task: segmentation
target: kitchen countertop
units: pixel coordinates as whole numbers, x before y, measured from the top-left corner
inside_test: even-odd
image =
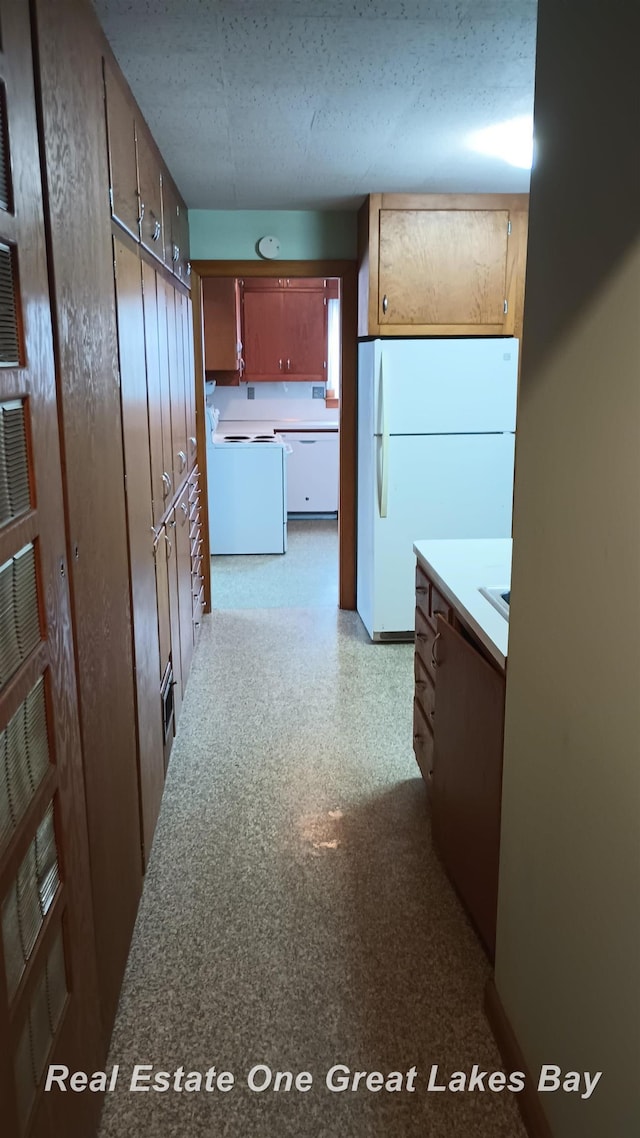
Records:
[[[218,432],[227,434],[236,433],[257,434],[274,431],[300,431],[304,430],[325,431],[337,431],[339,427],[338,419],[332,420],[318,420],[292,419],[236,420],[220,420],[218,426]]]
[[[510,588],[512,539],[418,540],[413,547],[419,562],[438,589],[460,615],[462,621],[486,648],[499,666],[505,668],[508,646],[508,622],[479,591],[481,586]]]

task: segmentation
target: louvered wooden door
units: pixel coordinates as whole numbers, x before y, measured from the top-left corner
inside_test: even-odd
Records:
[[[2,1133],[11,1138],[76,1138],[93,1133],[100,1096],[41,1092],[48,1063],[64,1063],[72,1069],[96,1070],[102,1059],[95,963],[95,950],[68,583],[54,365],[32,67],[28,0],[0,0],[0,553],[0,1114]]]

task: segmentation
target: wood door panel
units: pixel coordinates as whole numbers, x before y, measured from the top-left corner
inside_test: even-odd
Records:
[[[323,291],[308,290],[287,290],[283,297],[283,315],[281,349],[285,354],[285,376],[289,379],[324,382],[326,371],[327,310]]]
[[[437,674],[435,689],[435,746],[433,784],[433,824],[434,840],[444,863],[471,915],[492,958],[495,952],[499,857],[505,681],[504,675],[494,669],[464,637],[438,615]]]
[[[181,322],[183,295],[169,284],[164,282],[167,324],[171,418],[171,434],[173,481],[174,494],[179,489],[188,476],[187,449],[187,437],[183,347]]]
[[[506,278],[509,213],[505,210],[415,210],[387,209],[380,212],[379,249],[380,264],[378,321],[382,325],[503,325],[505,318]]]
[[[162,260],[164,255],[164,239],[162,223],[162,200],[160,167],[144,126],[138,122],[137,127],[137,155],[140,202],[139,210],[140,218],[140,239],[143,245],[155,256]]]
[[[26,508],[0,524],[1,563],[32,543],[37,590],[22,595],[32,618],[37,649],[16,665],[11,682],[0,685],[0,775],[5,804],[14,772],[20,770],[24,793],[23,808],[0,833],[0,906],[14,896],[17,913],[23,903],[15,886],[17,870],[53,803],[59,883],[51,909],[40,909],[39,932],[27,951],[20,937],[23,973],[17,987],[9,981],[10,956],[6,949],[8,908],[4,910],[0,940],[0,1094],[3,1134],[40,1138],[94,1133],[101,1103],[67,1101],[71,1096],[42,1096],[30,1066],[35,1058],[75,1065],[102,1063],[105,1054],[99,1003],[85,799],[71,612],[53,334],[51,317],[29,5],[26,0],[0,0],[2,39],[0,78],[4,87],[10,151],[9,173],[15,216],[0,208],[0,242],[11,241],[19,273],[14,280],[21,365],[0,367],[0,431],[4,435],[8,411],[12,418],[11,440],[19,429],[28,461]],[[28,1020],[48,1011],[40,996],[46,963],[60,980],[60,1001],[56,1001],[42,1052]],[[34,789],[18,734],[42,755],[42,776]],[[0,450],[0,477],[13,491],[23,476],[20,466],[7,461],[4,445]],[[39,708],[40,729],[34,728],[34,700]],[[2,634],[4,642],[9,614],[4,611]],[[29,1063],[15,1065],[20,1053],[29,1057]],[[51,950],[55,943],[57,967],[53,968]],[[64,925],[64,944],[58,937]]]
[[[189,673],[193,649],[193,608],[191,550],[189,516],[189,487],[186,486],[176,506],[176,542],[180,640],[182,687],[183,698]]]
[[[157,527],[165,512],[165,501],[168,493],[166,484],[163,480],[164,471],[163,436],[163,412],[170,415],[170,407],[163,408],[159,352],[158,305],[156,287],[156,271],[146,262],[142,262],[142,279],[143,289],[147,398],[151,478],[151,489],[153,509],[153,524]]]
[[[283,316],[284,294],[283,289],[282,290],[246,291],[243,296],[242,307],[243,345],[245,364],[245,377],[246,381],[279,380],[284,379],[283,372],[285,355],[283,349],[281,332]]]
[[[159,675],[160,661],[151,482],[141,263],[137,254],[115,238],[114,248],[124,450],[134,644],[140,801],[144,858],[148,861],[164,786],[164,763]]]
[[[161,404],[162,454],[163,471],[162,475],[163,511],[168,506],[174,494],[173,473],[173,452],[171,414],[171,398],[167,302],[168,288],[163,278],[158,273],[156,281],[156,298],[158,310],[158,355],[160,400]]]
[[[167,545],[168,539],[166,526],[162,526],[154,546],[158,619],[159,647],[159,658],[160,664],[158,676],[160,682],[164,676],[171,656],[171,627],[169,593],[168,551]]]
[[[177,726],[181,711],[183,688],[187,681],[182,679],[180,609],[178,579],[177,526],[176,511],[174,507],[169,513],[166,524],[167,540],[167,570],[169,593],[169,609],[171,636],[171,658],[174,682],[175,725]]]
[[[93,9],[81,0],[36,0],[35,13],[39,52],[43,146],[50,231],[51,274],[56,327],[65,331],[56,341],[59,396],[65,471],[74,631],[76,649],[100,995],[104,1033],[108,1039],[115,1012],[142,885],[131,618],[111,227],[108,204],[109,175],[102,73],[103,40]]]
[[[136,127],[134,109],[121,80],[116,74],[109,62],[104,60],[104,82],[105,88],[111,199],[112,216],[135,237],[139,237],[139,213],[138,180],[136,149]]]
[[[238,371],[240,364],[240,308],[239,287],[237,279],[229,278],[205,278],[202,282],[202,301],[203,307],[205,371]]]

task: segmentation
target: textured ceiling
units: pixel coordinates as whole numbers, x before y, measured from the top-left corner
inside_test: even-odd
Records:
[[[536,0],[94,0],[97,12],[117,58],[188,207],[208,209],[308,209],[347,208],[358,205],[367,192],[515,192],[528,190],[529,173],[472,151],[464,144],[467,133],[533,110]]]

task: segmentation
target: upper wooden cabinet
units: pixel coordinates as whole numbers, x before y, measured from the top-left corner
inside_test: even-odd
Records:
[[[244,377],[248,382],[289,380],[324,383],[326,379],[327,353],[327,312],[325,283],[322,278],[296,281],[281,278],[270,280],[261,279],[247,280],[242,287],[242,340],[244,347],[245,370]]]
[[[231,373],[231,382],[237,382],[242,369],[242,341],[240,321],[240,303],[239,280],[231,278],[203,278],[202,283],[204,338],[205,371]]]
[[[449,335],[520,335],[522,326],[528,195],[409,195],[379,194],[370,196],[359,211],[359,336]]]
[[[136,143],[136,125],[134,107],[120,78],[105,58],[104,69],[110,185],[110,200],[112,216],[135,238],[139,239],[139,206]]]
[[[137,128],[137,144],[140,211],[140,241],[149,251],[162,260],[163,256],[162,193],[160,164],[149,137],[139,124]]]
[[[150,133],[123,79],[108,57],[103,60],[109,161],[111,216],[149,251],[161,261],[186,285],[190,284],[188,212],[164,165]]]

